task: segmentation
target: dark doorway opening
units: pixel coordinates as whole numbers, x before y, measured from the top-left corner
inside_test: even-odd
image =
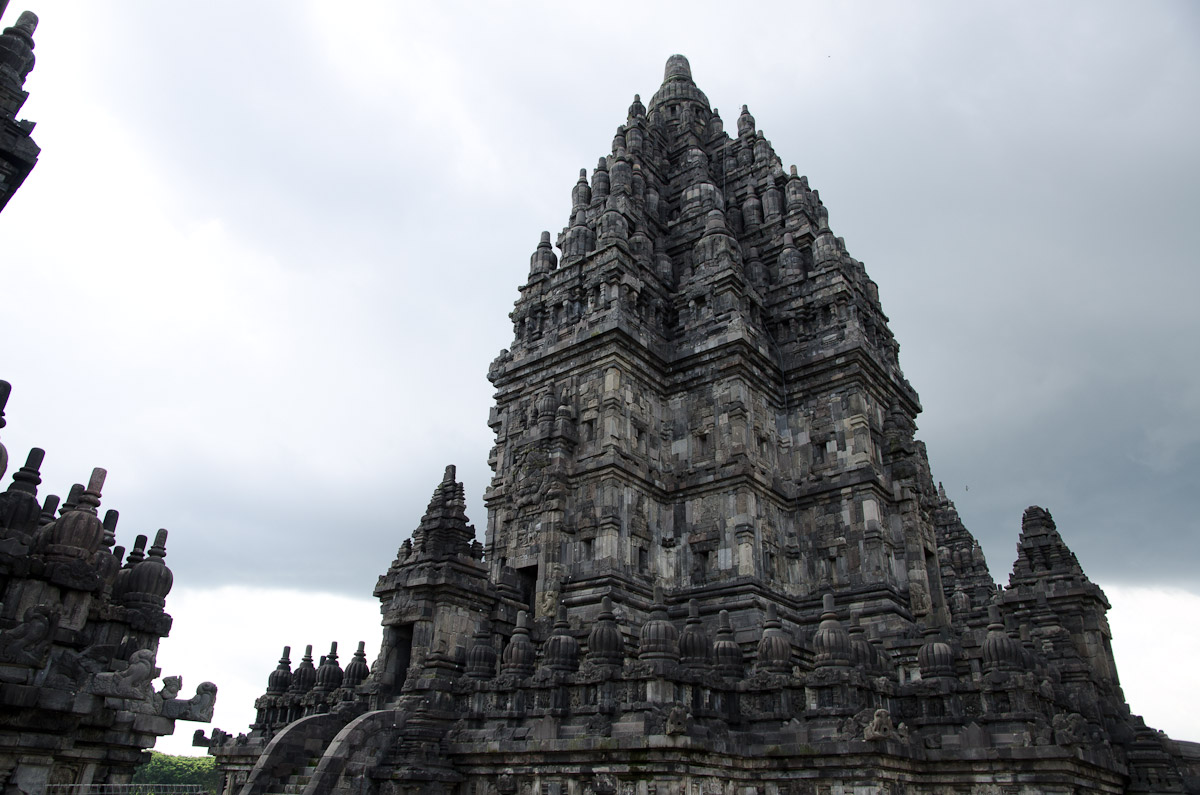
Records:
[[[413,636],[413,626],[410,622],[389,627],[389,642],[391,649],[389,660],[388,673],[392,674],[393,692],[399,692],[404,684],[411,659]]]
[[[534,599],[536,591],[539,569],[538,565],[535,565],[523,567],[516,570],[518,575],[521,594],[521,601],[524,603],[532,618],[534,611]]]

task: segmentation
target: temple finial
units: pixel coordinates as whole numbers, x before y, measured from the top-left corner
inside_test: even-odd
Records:
[[[59,511],[59,515],[61,516],[76,509],[85,488],[82,484],[76,483],[71,486],[67,498],[61,505]]]
[[[165,547],[168,535],[167,529],[159,529],[156,534],[154,542],[149,551],[149,556],[160,559],[165,558],[166,552]]]
[[[31,36],[35,32],[39,20],[37,16],[34,12],[26,10],[21,13],[18,18],[16,23],[13,27],[18,31],[26,35]]]
[[[119,518],[119,513],[116,509],[111,509],[106,512],[103,522],[104,535],[103,542],[105,547],[112,547],[115,543],[115,533]]]
[[[39,527],[54,521],[55,512],[59,505],[60,499],[58,495],[51,494],[46,496],[42,506],[41,515],[39,518]]]
[[[24,492],[36,496],[37,486],[41,483],[40,472],[40,467],[44,459],[44,451],[39,448],[32,448],[29,453],[25,464],[14,473],[13,480],[8,490]]]
[[[95,515],[99,506],[103,487],[107,473],[105,469],[97,467],[92,470],[86,489],[81,492],[75,508]]]
[[[18,89],[22,86],[26,77],[33,68],[36,60],[33,51],[35,46],[33,38],[38,22],[38,17],[32,11],[24,11],[19,16],[15,24],[4,29],[0,35],[0,40],[6,40],[0,50],[5,55],[0,61],[8,68],[4,70],[16,75]]]
[[[684,56],[680,54],[673,54],[667,60],[664,72],[664,82],[674,79],[681,79],[692,80],[692,76],[688,59]]]
[[[737,121],[737,128],[739,137],[752,136],[755,132],[755,120],[748,110],[748,105],[743,105]]]
[[[635,94],[632,102],[628,109],[628,119],[632,120],[644,117],[646,114],[646,109],[641,100],[639,94]]]
[[[127,556],[124,568],[128,570],[145,559],[145,548],[148,540],[147,536],[143,534],[136,535],[134,546]]]

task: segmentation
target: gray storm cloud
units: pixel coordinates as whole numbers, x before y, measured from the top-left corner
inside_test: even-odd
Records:
[[[0,375],[15,384],[4,440],[16,458],[34,444],[48,449],[43,491],[62,493],[97,464],[111,470],[105,505],[123,510],[123,534],[171,527],[170,564],[191,587],[250,582],[364,595],[418,520],[445,463],[456,463],[469,491],[468,515],[482,532],[489,446],[487,363],[512,337],[507,315],[539,232],[564,225],[575,173],[603,153],[634,92],[652,93],[669,51],[687,52],[697,80],[729,121],[746,102],[786,163],[797,163],[830,208],[832,226],[876,281],[901,348],[900,361],[927,408],[919,423],[935,472],[984,546],[995,577],[1005,579],[1025,505],[1047,506],[1091,577],[1103,581],[1172,584],[1200,591],[1195,485],[1200,467],[1200,385],[1193,348],[1200,331],[1191,223],[1197,212],[1196,15],[1187,5],[1057,5],[1022,15],[1003,5],[876,7],[870,16],[816,6],[775,8],[777,40],[764,40],[758,11],[720,15],[640,9],[641,24],[601,25],[584,9],[486,10],[211,4],[183,8],[110,3],[45,8],[25,115],[35,121],[44,159],[0,220],[7,267]]]

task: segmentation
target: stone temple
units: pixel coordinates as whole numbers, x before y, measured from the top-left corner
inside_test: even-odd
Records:
[[[745,106],[729,132],[677,54],[648,104],[635,97],[608,153],[573,185],[569,223],[556,237],[543,232],[512,314],[514,338],[488,371],[496,390],[486,533],[481,543],[464,512],[464,489],[448,467],[419,523],[374,589],[382,607],[383,646],[370,666],[362,645],[342,669],[335,647],[314,666],[311,647],[293,671],[289,648],[269,677],[248,734],[196,736],[217,759],[229,793],[455,793],[459,795],[790,795],[860,793],[955,793],[1198,792],[1198,748],[1150,729],[1125,704],[1111,650],[1105,595],[1085,574],[1046,510],[1031,506],[1022,517],[1017,557],[1006,586],[993,582],[978,545],[931,473],[924,445],[915,438],[919,396],[903,375],[875,284],[833,231],[817,190],[781,161]]]

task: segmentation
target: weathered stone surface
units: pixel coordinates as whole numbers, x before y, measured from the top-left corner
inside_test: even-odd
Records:
[[[931,474],[925,448],[915,437],[918,396],[903,376],[875,285],[833,232],[820,197],[794,167],[787,172],[745,106],[732,137],[693,80],[686,58],[671,56],[662,85],[647,106],[636,96],[607,156],[574,184],[569,222],[555,238],[543,232],[513,313],[514,339],[488,372],[496,388],[486,541],[475,542],[452,467],[448,469],[415,533],[377,584],[385,630],[380,655],[362,683],[319,693],[285,658],[271,675],[249,735],[201,737],[227,776],[226,792],[566,794],[570,795],[881,793],[1183,792],[1194,783],[1196,749],[1153,732],[1128,711],[1112,663],[1104,595],[1087,579],[1045,510],[1027,510],[1010,587],[998,591],[976,542]]]
[[[123,547],[115,547],[118,512],[109,510],[101,521],[98,511],[106,471],[95,469],[86,488],[78,483],[56,517],[57,497],[50,495],[41,506],[36,497],[44,451],[34,448],[0,500],[0,782],[6,793],[43,793],[48,784],[93,786],[128,783],[158,737],[173,733],[176,720],[211,721],[217,686],[203,682],[191,699],[177,699],[182,683],[179,677],[166,677],[160,693],[153,690],[159,639],[168,633],[172,619],[162,609],[173,578],[164,561],[167,532],[160,529],[148,557],[143,552],[147,538],[140,536],[122,568]],[[0,380],[0,429],[11,386]],[[8,455],[0,443],[0,477],[6,472]]]

